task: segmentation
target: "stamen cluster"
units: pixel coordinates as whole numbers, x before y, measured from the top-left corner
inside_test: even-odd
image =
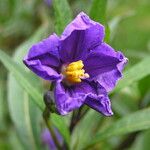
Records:
[[[79,61],[73,62],[71,63],[65,67],[63,67],[63,71],[62,72],[65,78],[65,80],[66,80],[70,83],[80,83],[82,80],[83,79],[89,78],[89,76],[86,72],[85,74],[85,70],[83,69],[84,65],[82,61],[80,59]]]

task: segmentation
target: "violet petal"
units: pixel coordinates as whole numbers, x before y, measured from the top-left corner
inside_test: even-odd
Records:
[[[26,66],[30,69],[36,74],[38,75],[44,79],[49,80],[55,80],[60,78],[60,76],[58,73],[58,69],[60,66],[60,62],[58,50],[59,40],[58,36],[54,34],[49,37],[36,44],[31,47],[28,54],[24,59],[23,61]]]

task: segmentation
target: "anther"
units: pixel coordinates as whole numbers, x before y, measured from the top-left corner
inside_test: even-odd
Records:
[[[67,80],[67,82],[74,83],[79,83],[83,80],[80,79],[84,79],[89,78],[89,74],[84,72],[86,71],[83,69],[84,65],[82,61],[80,59],[79,61],[73,62],[68,65],[64,67],[63,68],[62,72],[65,77],[65,80]]]

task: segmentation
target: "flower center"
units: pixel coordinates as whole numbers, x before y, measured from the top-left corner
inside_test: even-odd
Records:
[[[65,80],[67,80],[67,82],[72,83],[79,83],[83,80],[80,79],[84,79],[89,78],[89,74],[85,73],[85,70],[83,69],[84,65],[82,61],[80,59],[79,61],[73,62],[68,65],[64,66],[62,70],[63,75],[65,76]]]

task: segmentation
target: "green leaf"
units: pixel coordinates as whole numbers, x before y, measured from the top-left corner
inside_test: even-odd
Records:
[[[115,122],[108,127],[102,130],[92,139],[90,141],[88,145],[85,149],[86,149],[99,142],[102,140],[107,139],[114,136],[117,136],[141,130],[149,129],[150,127],[150,115],[147,114],[150,114],[150,108],[142,110],[141,110],[127,116],[123,118],[116,122]]]
[[[4,101],[5,103],[4,98],[4,86],[3,88],[4,81],[0,79],[0,123],[1,121],[0,126],[0,130],[4,130],[5,128],[5,116],[6,118],[5,113],[6,113],[5,110],[5,105]]]
[[[64,138],[66,142],[68,145],[69,147],[70,143],[70,133],[67,126],[66,125],[65,121],[63,117],[64,116],[60,116],[56,114],[52,114],[51,116],[51,120],[53,124],[56,128],[58,128],[59,131]]]
[[[132,49],[129,49],[125,50],[125,52],[126,56],[131,58],[141,60],[146,58],[149,57],[150,53],[150,52],[144,52],[141,50],[142,51],[137,51]]]
[[[16,48],[13,58],[14,60],[15,61],[19,64],[23,66],[24,66],[23,62],[22,61],[23,58],[27,53],[30,47],[34,44],[40,41],[41,39],[46,37],[47,36],[46,34],[48,29],[47,25],[44,25],[42,26],[38,29],[37,30],[33,36],[32,36],[26,41]]]
[[[19,136],[19,140],[22,142],[25,149],[41,149],[41,141],[39,137],[41,136],[41,127],[38,125],[41,123],[42,117],[41,112],[37,107],[37,105],[33,103],[33,101],[31,97],[19,84],[16,80],[14,76],[10,73],[8,77],[8,104],[11,118],[14,124],[16,129]],[[39,41],[43,36],[46,31],[46,28],[42,27],[41,27],[30,39],[22,44],[15,51],[15,55],[14,53],[13,60],[19,65],[24,67],[24,64],[22,63],[22,59],[25,55],[32,44]],[[31,74],[30,76],[31,80],[35,81],[36,88],[40,88],[40,84],[36,84],[41,82],[40,81],[35,75]]]
[[[109,42],[110,32],[110,30],[106,20],[106,14],[107,0],[93,0],[93,1],[90,12],[90,17],[94,20],[98,22],[99,22],[105,26],[105,34],[106,32],[105,37],[105,41],[108,42]]]
[[[117,113],[120,116],[126,116],[127,114],[131,114],[133,112],[137,111],[139,109],[139,105],[138,105],[140,98],[140,94],[138,88],[137,83],[135,83],[128,87],[124,90],[120,92],[115,93],[111,98],[112,106],[113,109],[116,115]]]
[[[37,149],[39,149],[40,141],[39,143],[39,138],[35,138],[37,137],[37,134],[40,138],[40,127],[36,130],[40,123],[41,117],[40,119],[41,114],[40,112],[34,103],[31,101],[29,96],[25,91],[23,92],[22,88],[15,83],[17,82],[13,79],[15,78],[9,78],[9,93],[8,95],[9,109],[11,117],[16,129],[19,136],[20,141],[23,143],[25,149],[30,149],[30,148],[34,150]],[[10,88],[12,88],[11,92],[10,89]]]
[[[23,68],[12,60],[9,56],[2,51],[0,49],[0,60],[4,65],[13,75],[20,85],[30,94],[34,101],[38,106],[41,110],[44,110],[44,104],[42,100],[42,94],[40,94],[40,93],[34,85],[33,83],[32,85],[33,82],[30,77],[29,74],[27,74]]]
[[[146,83],[150,83],[150,75],[148,76],[147,76],[140,81],[138,87],[139,85],[139,89],[142,96],[144,97],[145,94],[150,91],[150,87],[149,84]]]
[[[6,141],[8,145],[9,143],[10,147],[9,149],[16,150],[14,149],[24,150],[23,146],[20,142],[18,135],[16,134],[16,130],[13,128],[12,127],[9,131],[7,136],[8,136]]]
[[[115,36],[118,31],[118,26],[119,28],[120,23],[126,19],[130,18],[128,17],[132,17],[136,14],[135,13],[134,11],[129,11],[124,14],[119,15],[112,18],[114,19],[110,20],[108,24],[109,24],[111,34],[110,35],[110,40],[112,41],[113,40]]]
[[[88,142],[94,135],[94,130],[95,130],[98,125],[99,127],[99,122],[102,121],[102,118],[100,114],[94,110],[90,109],[86,114],[82,120],[80,120],[80,121],[75,128],[74,132],[73,133],[71,143],[72,141],[71,145],[72,147],[70,148],[79,150],[81,149],[87,144],[87,140]]]
[[[19,92],[16,93],[15,91],[11,90],[11,92],[9,92],[8,101],[9,99],[9,107],[11,114],[12,119],[15,125],[20,137],[20,139],[26,148],[28,149],[32,147],[32,149],[37,149],[38,147],[37,143],[34,138],[34,134],[38,134],[35,132],[36,128],[32,128],[31,124],[32,124],[34,120],[34,123],[36,123],[34,115],[36,111],[37,113],[37,109],[33,103],[33,101],[29,101],[30,98],[29,97],[28,94],[29,94],[31,95],[34,101],[39,107],[39,108],[43,110],[44,109],[44,105],[42,99],[42,95],[40,95],[40,91],[39,93],[36,87],[35,89],[35,85],[31,79],[31,77],[24,71],[20,65],[16,63],[8,56],[4,53],[5,52],[0,51],[0,59],[5,66],[12,74],[15,78],[16,80],[16,81],[10,77],[9,80],[9,90],[12,89],[16,90],[15,89]],[[16,84],[16,82],[17,81],[28,93],[27,94],[24,90],[23,93],[21,87]],[[34,112],[32,112],[32,120],[30,117],[30,111],[33,111],[34,109]],[[38,112],[36,115],[38,116]]]
[[[150,64],[150,57],[147,57],[137,64],[129,69],[130,70],[125,71],[124,74],[123,78],[120,82],[119,80],[119,83],[115,90],[115,91],[119,92],[118,91],[136,82],[149,75],[150,73],[150,68],[148,64]]]
[[[150,134],[150,130],[146,130],[145,132],[141,132],[136,138],[134,143],[133,144],[130,148],[130,150],[149,150],[150,142],[149,144]]]
[[[90,12],[90,16],[92,19],[101,23],[104,24],[106,23],[106,12],[107,0],[93,0],[92,6]]]
[[[53,3],[55,14],[56,24],[55,29],[58,34],[61,34],[65,27],[72,19],[72,12],[67,1],[68,0],[54,0]]]

